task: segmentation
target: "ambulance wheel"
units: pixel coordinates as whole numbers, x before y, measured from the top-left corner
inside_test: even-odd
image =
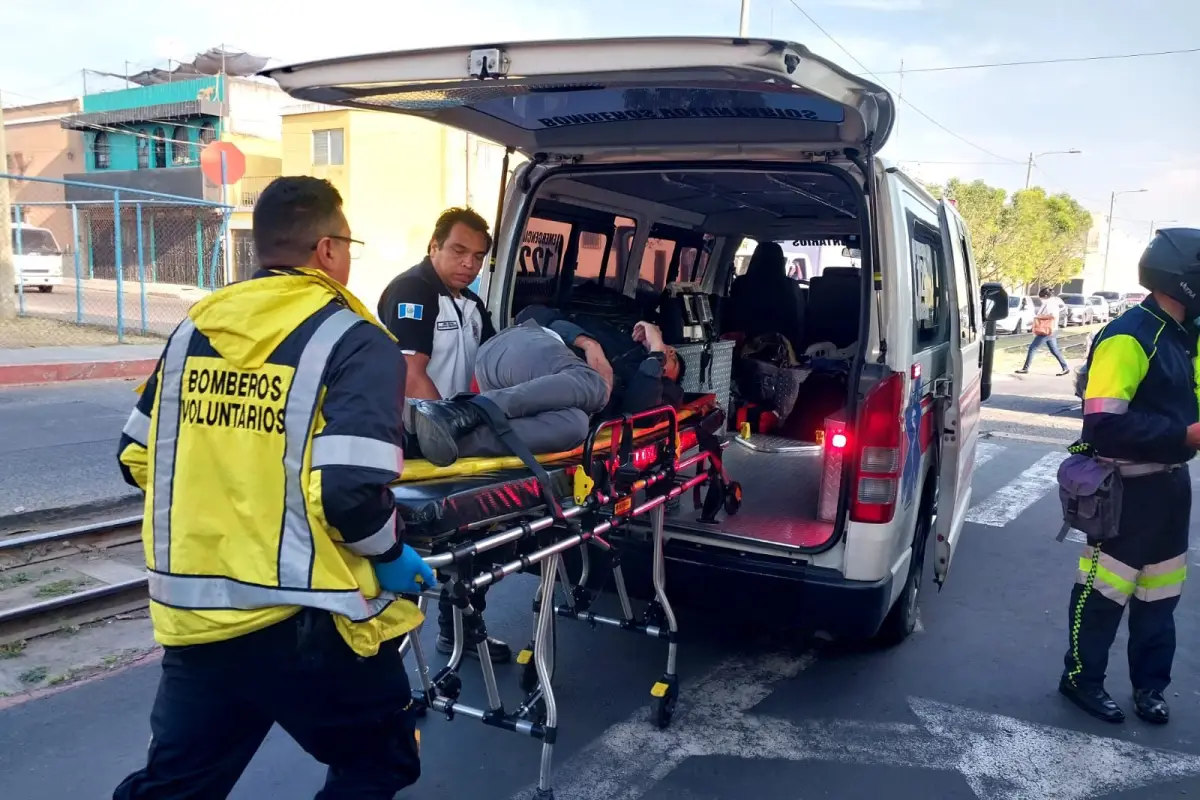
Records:
[[[935,490],[928,490],[920,508],[912,545],[912,556],[904,588],[883,622],[876,636],[877,643],[885,648],[901,644],[915,629],[917,620],[924,568],[926,546],[934,523]],[[935,475],[928,479],[935,487],[937,479]]]
[[[666,684],[666,690],[661,696],[657,696],[653,710],[654,723],[658,729],[666,729],[671,723],[678,703],[679,689],[678,683],[676,678],[665,679],[661,682]]]
[[[736,515],[740,508],[743,499],[742,488],[739,482],[733,481],[726,486],[724,501],[724,508],[727,515],[732,516]]]

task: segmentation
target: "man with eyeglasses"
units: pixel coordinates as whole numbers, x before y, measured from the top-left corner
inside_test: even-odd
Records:
[[[390,798],[420,778],[420,757],[410,688],[398,646],[401,637],[421,624],[421,612],[400,594],[415,594],[435,583],[433,572],[403,539],[403,527],[389,486],[403,471],[401,406],[406,367],[393,339],[347,287],[354,241],[336,187],[313,177],[281,177],[265,188],[253,209],[254,244],[262,267],[251,279],[227,285],[195,304],[171,335],[121,434],[118,453],[123,478],[146,493],[143,526],[151,617],[156,639],[164,648],[161,677],[150,720],[152,735],[145,766],[127,777],[114,792],[114,799],[226,797],[275,723],[329,770],[317,797]]]
[[[407,363],[406,396],[411,400],[444,400],[470,391],[479,347],[497,333],[482,299],[469,288],[480,273],[484,259],[493,245],[487,221],[470,208],[450,208],[441,214],[435,224],[425,260],[391,280],[379,299],[378,316],[398,341]],[[501,664],[512,659],[509,645],[488,635],[482,618],[486,589],[471,595],[472,606],[480,613],[467,616],[466,654],[477,657],[479,642],[486,642],[491,661]],[[452,653],[454,641],[451,603],[444,600],[439,605],[439,634],[436,645],[441,653]]]

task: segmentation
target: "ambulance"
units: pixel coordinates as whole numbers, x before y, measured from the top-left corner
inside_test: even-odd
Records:
[[[358,56],[281,67],[264,73],[299,100],[420,117],[470,132],[507,148],[493,259],[479,289],[499,329],[531,302],[609,315],[613,320],[684,318],[679,349],[708,354],[709,375],[689,361],[687,381],[726,382],[736,333],[723,329],[739,262],[763,244],[801,242],[845,257],[807,280],[796,316],[795,352],[805,376],[793,412],[781,421],[733,393],[726,397],[724,468],[741,487],[718,514],[685,502],[667,518],[667,575],[673,597],[725,605],[737,596],[774,609],[769,615],[842,637],[898,642],[913,632],[927,572],[940,587],[949,576],[969,506],[981,407],[990,392],[989,324],[1008,315],[1008,298],[1001,286],[981,283],[968,229],[958,211],[881,156],[897,117],[894,97],[880,87],[792,42],[741,38],[656,37],[491,44]],[[648,578],[650,558],[637,555],[646,535],[631,524],[613,532],[632,591],[640,568]],[[519,251],[532,234],[562,237],[535,275],[521,270]]]

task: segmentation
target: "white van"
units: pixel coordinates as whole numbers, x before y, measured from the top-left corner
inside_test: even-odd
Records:
[[[837,636],[901,640],[913,630],[924,568],[930,562],[939,585],[946,579],[969,505],[981,403],[989,393],[990,346],[985,359],[984,312],[1001,319],[1010,305],[1002,287],[981,288],[966,226],[952,204],[935,201],[918,182],[876,157],[894,125],[895,105],[888,92],[790,42],[737,38],[645,38],[538,42],[358,56],[268,70],[285,91],[302,100],[420,116],[496,141],[525,157],[503,195],[495,253],[482,290],[498,326],[508,325],[523,305],[534,302],[653,317],[670,298],[689,293],[719,319],[727,310],[734,260],[743,241],[841,245],[862,267],[828,268],[810,283],[798,351],[831,355],[814,361],[795,408],[806,420],[792,430],[751,425],[744,408],[731,409],[725,468],[743,488],[740,508],[718,520],[696,521],[689,508],[671,515],[667,551],[672,596],[723,601],[732,594],[768,597],[768,590],[790,596],[787,615]],[[560,255],[527,284],[517,260],[527,230],[563,235]],[[627,550],[622,562],[632,590],[637,569]],[[637,530],[615,538],[636,549]],[[708,345],[722,332],[709,325]]]
[[[12,249],[14,265],[14,275],[17,281],[15,289],[22,285],[26,290],[35,287],[41,292],[46,293],[53,292],[53,287],[62,284],[64,255],[52,232],[45,228],[15,222],[11,224],[12,232]]]

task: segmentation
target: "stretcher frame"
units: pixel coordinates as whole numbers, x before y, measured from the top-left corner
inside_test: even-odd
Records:
[[[454,642],[448,664],[432,676],[420,639],[421,626],[405,637],[400,653],[412,650],[419,679],[412,696],[419,715],[433,709],[451,719],[460,715],[543,742],[535,798],[553,800],[552,763],[559,713],[553,689],[556,617],[609,626],[667,641],[666,670],[650,689],[655,701],[653,721],[660,729],[669,726],[680,696],[677,669],[678,621],[666,593],[665,545],[665,506],[671,500],[709,483],[710,493],[722,499],[703,505],[729,508],[725,496],[741,489],[727,479],[721,461],[721,445],[715,436],[697,431],[697,454],[682,455],[678,413],[668,406],[600,422],[591,428],[584,446],[582,463],[573,467],[574,504],[561,509],[550,497],[547,504],[523,513],[541,515],[443,552],[424,554],[426,563],[441,574],[442,590],[424,592],[417,601],[422,611],[444,596],[452,602]],[[486,708],[459,703],[462,685],[459,673],[465,653],[465,617],[478,613],[468,600],[472,593],[538,564],[541,573],[533,604],[533,636],[517,657],[525,699],[511,713],[504,708],[486,640],[477,645],[486,696]],[[648,516],[651,530],[653,595],[640,622],[636,619],[615,548],[602,537],[630,520]],[[586,589],[590,574],[589,548],[595,546],[613,555],[611,570],[622,617],[599,616],[590,610],[593,599]],[[640,469],[635,463],[635,422],[666,417],[669,435],[657,443],[657,458]],[[533,550],[487,566],[478,557],[511,545],[533,546]],[[572,584],[562,554],[580,547],[581,576]],[[608,456],[597,465],[594,456],[601,433],[612,430]],[[559,584],[566,600],[560,604],[554,600]],[[645,499],[633,505],[639,492]],[[695,467],[695,475],[683,474]]]

